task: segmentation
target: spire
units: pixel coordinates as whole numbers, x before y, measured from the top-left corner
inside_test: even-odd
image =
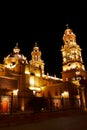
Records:
[[[69,29],[69,25],[67,24],[66,23],[66,28]]]
[[[15,48],[18,48],[18,43],[17,41]]]
[[[37,47],[37,42],[35,42],[35,47]]]
[[[19,53],[20,51],[19,47],[18,49],[18,44],[17,42],[15,48],[13,48],[13,52],[15,53]]]
[[[32,68],[32,66],[34,67],[38,67],[37,68],[42,70],[42,75],[44,72],[44,63],[42,59],[41,58],[41,53],[42,55],[41,50],[40,52],[38,45],[37,47],[37,42],[35,42],[35,46],[33,47],[33,51],[31,53],[32,58],[31,56],[32,59],[28,62],[30,62],[30,68]]]

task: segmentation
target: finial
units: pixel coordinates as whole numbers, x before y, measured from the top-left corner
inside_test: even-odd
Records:
[[[67,23],[66,26],[67,30],[69,27]]]
[[[35,42],[35,47],[37,47],[37,42]]]
[[[18,41],[16,44],[16,47],[18,47]]]
[[[20,49],[18,47],[18,43],[16,43],[16,45],[13,49],[14,54],[15,53],[19,53],[20,51]]]

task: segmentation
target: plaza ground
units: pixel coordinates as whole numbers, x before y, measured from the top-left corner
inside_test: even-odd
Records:
[[[49,128],[49,130],[71,130],[76,128],[77,130],[83,128],[84,128],[83,130],[87,129],[87,112],[84,112],[80,110],[67,110],[63,111],[49,112],[44,112],[28,113],[21,113],[9,115],[0,115],[0,130],[9,130],[13,129],[12,130],[16,129],[17,130],[17,129],[24,130],[25,128],[30,130],[45,130]]]

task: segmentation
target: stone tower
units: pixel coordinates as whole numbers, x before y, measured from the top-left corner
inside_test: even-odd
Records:
[[[82,77],[85,78],[85,67],[83,63],[81,51],[82,51],[80,47],[77,43],[76,40],[76,36],[71,29],[67,26],[67,27],[64,33],[63,38],[64,45],[61,47],[62,56],[63,60],[62,65],[62,75],[63,81],[71,81],[76,82],[76,81],[81,79]]]
[[[33,72],[34,70],[35,75],[39,76],[43,74],[44,74],[44,63],[42,59],[41,58],[41,50],[40,52],[38,45],[37,47],[37,43],[36,42],[34,48],[33,46],[33,51],[31,53],[32,58],[31,59],[29,62],[30,64],[30,71]]]

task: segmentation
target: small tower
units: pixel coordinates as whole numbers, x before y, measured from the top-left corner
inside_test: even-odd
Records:
[[[79,80],[82,78],[80,77],[85,77],[85,69],[82,58],[81,51],[82,51],[80,47],[76,42],[76,36],[71,29],[67,26],[67,27],[64,33],[63,37],[64,47],[63,45],[61,49],[63,61],[62,65],[63,63],[62,70],[62,75],[63,81],[68,81]]]
[[[41,71],[41,74],[44,74],[44,63],[42,59],[41,61],[41,50],[40,52],[38,45],[37,47],[37,42],[36,42],[32,52],[31,53],[32,59],[29,61],[30,65],[30,70],[37,69]]]

